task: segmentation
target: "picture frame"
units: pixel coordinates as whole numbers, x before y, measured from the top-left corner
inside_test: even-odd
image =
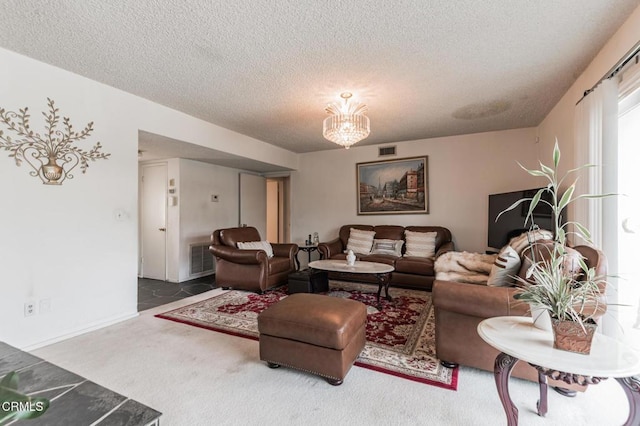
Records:
[[[357,207],[357,215],[408,214],[429,214],[428,156],[418,156],[398,159],[356,163]]]

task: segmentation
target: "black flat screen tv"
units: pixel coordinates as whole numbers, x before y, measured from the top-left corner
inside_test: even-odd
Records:
[[[524,223],[530,204],[528,201],[521,204],[514,209],[504,214],[496,221],[496,217],[503,211],[519,200],[525,198],[532,198],[540,188],[526,190],[516,191],[489,195],[488,236],[488,247],[494,250],[498,250],[507,244],[512,237],[519,235],[528,230],[531,225],[531,221]],[[554,231],[554,221],[551,207],[541,201],[536,207],[533,214],[535,224],[540,228]],[[546,192],[541,199],[545,199]],[[546,199],[550,201],[548,197]]]

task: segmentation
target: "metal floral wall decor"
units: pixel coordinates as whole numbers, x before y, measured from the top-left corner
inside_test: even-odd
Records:
[[[81,172],[85,174],[90,162],[99,159],[106,159],[112,154],[100,152],[102,145],[98,141],[88,152],[72,144],[88,138],[94,130],[93,122],[89,122],[81,131],[75,131],[68,117],[62,117],[62,124],[60,119],[59,111],[52,99],[47,98],[49,110],[42,113],[45,118],[45,132],[41,134],[33,131],[30,125],[30,116],[27,106],[18,112],[10,111],[0,108],[0,123],[5,129],[0,129],[0,147],[9,152],[9,157],[13,157],[17,166],[21,166],[22,162],[26,161],[33,170],[29,172],[31,176],[39,177],[45,185],[59,185],[67,179],[71,179],[75,176],[71,173],[79,164]]]

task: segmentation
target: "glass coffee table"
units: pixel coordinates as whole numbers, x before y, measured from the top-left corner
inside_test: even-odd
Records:
[[[345,260],[320,260],[309,262],[309,268],[314,269],[354,274],[366,274],[375,276],[378,282],[377,301],[377,305],[380,310],[380,297],[383,286],[385,290],[385,298],[389,301],[393,301],[389,293],[390,274],[394,271],[394,267],[390,265],[376,262],[356,261],[354,265],[348,265]]]
[[[494,368],[495,380],[499,396],[506,413],[508,426],[518,425],[518,412],[509,395],[508,381],[512,370],[517,362],[521,360],[527,362],[539,371],[540,399],[538,403],[538,414],[543,417],[547,411],[547,377],[563,381],[568,384],[592,385],[608,378],[614,378],[622,387],[630,404],[630,413],[625,425],[640,425],[640,353],[629,346],[612,338],[596,332],[589,355],[575,353],[553,348],[553,332],[536,328],[530,317],[505,316],[486,319],[479,324],[477,330],[480,337],[487,343],[501,352],[496,358]]]

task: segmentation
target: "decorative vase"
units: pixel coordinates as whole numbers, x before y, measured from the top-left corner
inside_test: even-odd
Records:
[[[597,324],[590,322],[583,322],[585,330],[583,330],[579,323],[572,321],[561,321],[555,318],[551,318],[552,327],[554,339],[554,348],[567,351],[589,355],[594,334],[597,328]]]
[[[63,169],[62,167],[58,165],[56,161],[56,157],[52,155],[48,157],[48,163],[42,166],[43,176],[49,181],[45,184],[58,184],[58,180],[62,177]]]
[[[533,320],[533,324],[536,328],[547,331],[552,331],[552,327],[551,318],[547,310],[536,305],[530,303],[529,306],[530,313]]]
[[[348,250],[347,256],[346,257],[347,265],[352,266],[354,266],[355,265],[356,257],[352,250]]]

